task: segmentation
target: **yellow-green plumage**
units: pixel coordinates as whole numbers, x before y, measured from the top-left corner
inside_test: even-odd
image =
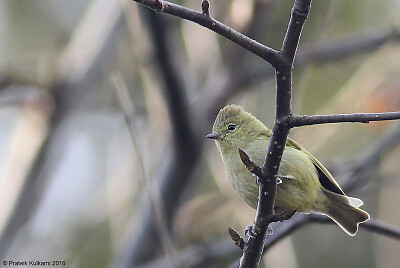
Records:
[[[292,210],[308,213],[314,212],[329,215],[348,235],[355,235],[359,223],[369,219],[369,214],[357,208],[363,204],[361,200],[355,198],[347,197],[332,176],[320,162],[302,147],[293,140],[288,139],[279,170],[279,174],[282,178],[282,183],[278,185],[275,206],[275,211]],[[271,132],[263,123],[239,106],[229,105],[220,110],[213,127],[213,134],[207,137],[215,139],[225,165],[229,179],[234,189],[246,203],[255,209],[257,207],[258,187],[252,175],[243,164],[238,153],[238,148],[243,148],[257,165],[262,166],[264,162],[267,148],[269,144]]]

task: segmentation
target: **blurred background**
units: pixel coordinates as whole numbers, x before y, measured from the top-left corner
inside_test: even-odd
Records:
[[[240,104],[270,127],[273,123],[275,91],[274,72],[265,62],[229,41],[195,24],[167,15],[158,15],[132,1],[94,0],[90,1],[20,0],[2,0],[0,7],[0,260],[66,261],[66,267],[227,267],[241,256],[241,250],[234,246],[226,230],[229,225],[240,232],[254,221],[255,212],[237,197],[228,181],[222,161],[213,142],[206,139],[218,110],[228,103]],[[396,0],[366,1],[315,1],[300,42],[293,81],[293,107],[296,114],[316,114],[399,111],[400,106],[400,2]],[[372,218],[400,228],[398,205],[400,201],[400,122],[388,121],[366,124],[331,124],[293,129],[290,135],[317,157],[328,167],[350,195],[360,197]],[[306,224],[267,250],[261,267],[400,267],[400,241],[361,229],[356,237],[349,237],[337,226],[329,224]],[[222,0],[210,2],[213,17],[259,41],[279,50],[287,26],[293,1],[259,0]],[[173,1],[200,12],[200,1]],[[273,225],[276,234],[291,222]]]

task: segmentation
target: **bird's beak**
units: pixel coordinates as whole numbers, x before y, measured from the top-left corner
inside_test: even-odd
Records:
[[[209,134],[205,137],[216,140],[220,139],[221,134],[212,133],[210,134]]]

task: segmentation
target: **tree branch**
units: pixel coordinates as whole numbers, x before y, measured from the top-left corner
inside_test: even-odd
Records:
[[[353,122],[368,123],[371,121],[375,121],[394,120],[400,119],[400,111],[398,112],[376,113],[363,113],[345,114],[323,115],[312,115],[314,116],[304,115],[301,116],[297,115],[291,115],[289,122],[290,127],[297,127],[309,125],[323,124],[332,123]]]
[[[172,3],[166,1],[142,0],[133,0],[157,12],[169,14],[187,20],[194,22],[213,31],[230,40],[247,50],[262,58],[274,66],[276,65],[279,58],[279,52],[256,41],[240,33],[220,22],[214,19],[209,15],[200,13],[188,8]],[[204,6],[203,11],[204,13]]]
[[[253,229],[255,231],[254,236],[250,236],[249,240],[241,258],[240,267],[258,267],[262,254],[267,228],[271,222],[271,218],[274,214],[274,206],[277,181],[276,179],[289,131],[289,125],[285,122],[285,118],[289,117],[291,113],[292,75],[292,67],[302,29],[311,7],[311,0],[296,0],[293,7],[289,24],[282,46],[282,60],[276,68],[277,96],[276,99],[276,118],[265,162],[262,168],[262,175],[259,179],[259,193],[257,209],[255,221]]]
[[[360,224],[360,227],[366,230],[385,236],[394,239],[400,240],[400,229],[398,226],[396,227],[377,220],[371,219],[366,222]]]
[[[286,59],[291,63],[293,63],[295,55],[297,50],[298,44],[304,23],[307,18],[310,11],[310,5],[311,1],[295,1],[294,5],[292,9],[291,17],[287,31],[283,41],[282,50],[282,56]]]

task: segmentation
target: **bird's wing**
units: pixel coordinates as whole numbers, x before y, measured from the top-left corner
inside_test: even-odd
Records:
[[[334,192],[338,194],[345,195],[345,194],[339,185],[333,177],[325,167],[310,153],[299,144],[290,138],[288,138],[287,141],[286,145],[289,146],[293,147],[299,150],[300,150],[309,156],[317,170],[319,177],[320,182],[323,187],[328,190]]]
[[[299,144],[290,138],[288,138],[285,146],[289,146],[297,149],[303,152],[309,156],[313,163],[318,173],[320,182],[323,187],[328,190],[334,192],[338,194],[345,195],[345,194],[339,185],[335,180],[333,177],[325,167],[311,154],[304,148]],[[270,131],[264,133],[265,136],[270,137],[271,135],[271,131],[269,130]]]

